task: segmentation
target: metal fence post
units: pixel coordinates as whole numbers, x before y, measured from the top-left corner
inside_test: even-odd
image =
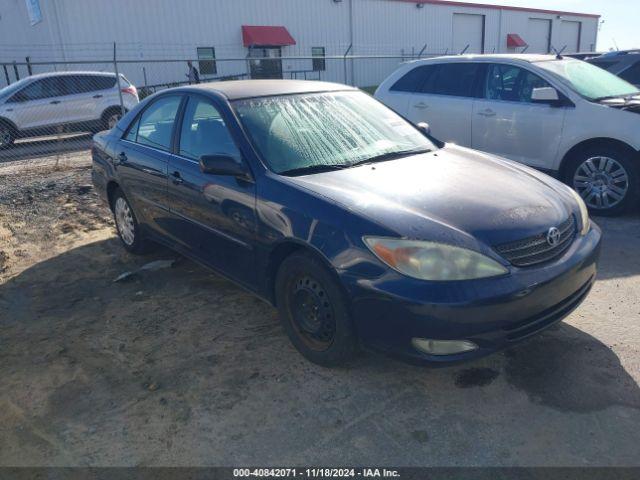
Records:
[[[19,73],[16,61],[13,62],[13,67],[16,80],[17,81],[21,80],[20,79]]]
[[[4,73],[7,85],[9,85],[11,84],[6,64],[1,65],[3,66]]]
[[[28,74],[30,77],[33,73],[32,71],[32,67],[30,62],[30,58],[28,55],[25,59],[27,67]]]
[[[347,57],[352,48],[352,44],[350,44],[348,48],[343,57],[344,77],[344,83],[347,84]]]
[[[117,57],[116,43],[114,40],[113,47],[113,59],[114,69],[116,76],[118,88],[119,98],[121,110],[121,115],[124,116],[125,114],[125,108],[123,102],[121,82],[118,70]]]

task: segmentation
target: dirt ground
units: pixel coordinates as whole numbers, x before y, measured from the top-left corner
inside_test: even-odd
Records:
[[[598,220],[605,234],[599,279],[586,302],[561,325],[508,351],[469,364],[442,369],[412,367],[377,354],[364,353],[347,369],[327,370],[308,363],[290,346],[272,308],[203,268],[164,249],[142,258],[129,255],[119,246],[108,210],[100,203],[91,186],[88,156],[84,152],[57,164],[54,157],[26,163],[0,163],[0,466],[215,465],[261,465],[532,466],[640,465],[640,216]],[[171,267],[139,271],[116,283],[114,278],[157,260],[176,260]]]

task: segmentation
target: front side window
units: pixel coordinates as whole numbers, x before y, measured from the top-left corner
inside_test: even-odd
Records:
[[[423,86],[437,68],[437,65],[422,65],[411,70],[398,80],[394,84],[390,89],[392,91],[396,91],[412,93],[420,92]]]
[[[313,71],[326,71],[325,58],[325,47],[312,47],[312,56],[317,58],[312,58],[312,67]]]
[[[125,138],[128,140],[141,144],[168,151],[171,147],[173,130],[177,113],[181,100],[181,96],[167,96],[157,100],[144,110],[136,122],[132,125]]]
[[[484,95],[486,99],[516,102],[523,102],[530,103],[533,91],[536,88],[549,87],[550,85],[543,79],[529,71],[515,66],[494,64],[488,67],[487,75],[485,81]]]
[[[475,97],[475,86],[476,76],[480,68],[479,64],[469,63],[447,63],[439,65],[437,70],[428,80],[422,89],[426,93],[464,97]]]
[[[240,155],[224,121],[219,112],[209,100],[199,97],[190,97],[185,111],[181,131],[179,153],[183,156],[198,161],[203,155],[224,155],[239,159]]]
[[[297,170],[346,168],[376,157],[409,154],[437,148],[412,125],[376,100],[361,92],[328,92],[322,93],[260,98],[236,101],[234,107],[244,127],[269,168],[277,173],[292,174]]]
[[[197,50],[197,54],[199,66],[199,71],[201,75],[217,75],[217,67],[215,59],[215,48],[211,47],[198,47]]]
[[[598,67],[582,61],[576,60],[565,59],[561,60],[550,60],[538,62],[534,64],[548,71],[562,82],[567,85],[581,95],[589,100],[595,101],[610,98],[621,97],[640,93],[637,87],[622,79]]]
[[[48,78],[40,79],[30,84],[20,91],[13,95],[17,101],[30,101],[56,97],[65,95],[62,82],[59,77],[50,77]]]

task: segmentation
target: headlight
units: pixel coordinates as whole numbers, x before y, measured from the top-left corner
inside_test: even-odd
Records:
[[[573,189],[569,187],[569,189],[578,204],[581,219],[581,228],[580,232],[582,235],[586,235],[590,228],[590,221],[589,216],[588,209],[585,203],[580,195]]]
[[[418,279],[436,281],[447,281],[476,279],[497,276],[509,273],[505,267],[488,257],[477,252],[463,248],[427,241],[419,241],[379,237],[364,237],[363,240],[368,247],[381,261],[402,274]]]

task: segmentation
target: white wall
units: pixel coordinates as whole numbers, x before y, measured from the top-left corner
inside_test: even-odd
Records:
[[[121,71],[138,85],[143,85],[143,66],[149,84],[184,80],[186,69],[184,62],[155,64],[144,62],[150,59],[184,59],[196,57],[196,47],[215,47],[219,75],[231,75],[247,72],[246,61],[223,62],[222,58],[244,58],[248,51],[242,44],[241,25],[284,25],[298,44],[282,48],[283,56],[310,55],[313,46],[324,46],[327,55],[343,55],[352,42],[354,55],[391,55],[397,58],[351,60],[347,62],[347,81],[362,86],[376,85],[403,61],[412,58],[426,45],[425,54],[460,53],[453,51],[453,13],[481,14],[485,16],[485,53],[505,52],[507,33],[518,33],[525,39],[529,17],[548,18],[554,21],[552,44],[557,45],[559,32],[557,15],[453,5],[426,5],[417,9],[416,3],[385,0],[246,0],[121,0],[99,1],[75,0],[40,0],[44,21],[30,27],[24,0],[3,0],[0,9],[0,61],[23,61],[27,55],[34,61],[104,59],[105,63],[72,67],[78,69],[112,70],[113,41],[118,43],[118,58],[136,60],[137,64],[121,64]],[[590,50],[595,43],[597,19],[579,16],[562,18],[582,22],[581,50]],[[322,80],[344,82],[344,61],[327,59],[327,71],[322,74]],[[283,71],[311,70],[311,60],[283,60]],[[48,70],[52,67],[34,67],[35,72]],[[5,84],[4,74],[0,69],[0,86]],[[350,25],[350,8],[353,16],[353,30]],[[21,76],[26,75],[26,69],[21,67]]]

